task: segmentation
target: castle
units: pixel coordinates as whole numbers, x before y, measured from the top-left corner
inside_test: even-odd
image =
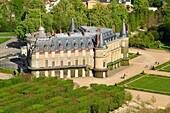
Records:
[[[68,33],[62,33],[62,29],[57,35],[53,30],[52,33],[45,33],[43,27],[40,27],[38,32],[30,34],[26,34],[27,38],[27,47],[23,48],[24,53],[27,57],[28,67],[31,71],[36,77],[42,76],[51,77],[57,76],[60,78],[83,77],[89,76],[92,77],[104,78],[107,77],[108,65],[113,66],[114,69],[122,65],[129,65],[128,50],[128,43],[129,39],[126,26],[123,20],[122,27],[120,33],[115,33],[115,29],[113,25],[111,29],[109,28],[103,28],[88,26],[80,26],[77,30],[74,21],[74,19],[72,19]]]

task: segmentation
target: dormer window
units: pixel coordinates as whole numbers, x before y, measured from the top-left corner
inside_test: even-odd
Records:
[[[47,45],[44,45],[44,49],[47,50],[48,49]]]
[[[36,48],[34,49],[39,50],[39,47],[37,46],[34,47]]]
[[[66,41],[66,47],[69,47],[70,45],[67,39]]]
[[[62,49],[63,49],[63,47],[62,43],[59,43],[59,48]]]
[[[77,43],[75,41],[74,43],[74,47],[78,47]]]
[[[55,47],[56,46],[52,45],[50,46],[53,51],[55,48]]]
[[[85,46],[84,42],[81,42],[81,46],[84,47],[85,47]]]

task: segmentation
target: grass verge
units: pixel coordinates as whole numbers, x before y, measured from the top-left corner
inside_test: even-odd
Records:
[[[154,67],[154,71],[155,70],[161,71],[170,72],[170,61],[169,61],[167,62],[166,62],[158,66]]]
[[[15,36],[15,33],[13,32],[0,32],[0,36]]]
[[[11,39],[12,38],[0,38],[0,44],[1,44]]]

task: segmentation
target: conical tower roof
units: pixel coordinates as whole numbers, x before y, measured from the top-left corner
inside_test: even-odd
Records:
[[[70,32],[74,32],[75,29],[76,31],[76,27],[73,17],[72,20],[70,24],[69,31]]]
[[[126,28],[125,21],[123,19],[122,27],[120,33],[120,37],[128,37],[128,34]]]
[[[106,48],[103,38],[102,32],[100,35],[98,48]]]

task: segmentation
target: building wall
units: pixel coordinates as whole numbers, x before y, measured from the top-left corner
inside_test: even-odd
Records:
[[[48,61],[48,66],[46,67],[50,67],[53,67],[52,64],[53,61],[54,63],[54,67],[56,66],[61,66],[61,62],[63,62],[63,66],[68,66],[68,64],[70,64],[70,66],[76,66],[77,64],[76,65],[76,60],[78,60],[78,66],[80,65],[84,65],[83,62],[84,59],[85,61],[85,65],[91,66],[89,67],[92,68],[94,67],[94,52],[92,48],[88,50],[82,49],[84,50],[76,50],[73,52],[70,51],[72,50],[68,50],[67,52],[62,51],[62,50],[59,52],[51,51],[53,52],[48,52],[48,51],[41,53],[38,51],[34,54],[32,54],[32,63],[31,67],[35,68],[44,67],[45,67],[47,66],[45,66],[45,62]],[[69,61],[70,63],[68,63]]]
[[[93,48],[86,50],[85,48],[81,50],[75,49],[77,50],[73,51],[69,50],[65,52],[62,50],[61,50],[58,52],[53,51],[49,52],[47,49],[45,52],[41,53],[38,50],[36,53],[32,54],[31,67],[34,68],[47,68],[59,66],[60,67],[64,66],[68,66],[69,68],[69,63],[67,62],[70,62],[70,66],[79,66],[84,65],[83,62],[84,58],[85,60],[85,65],[88,65],[90,68],[91,69],[97,68],[98,69],[107,69],[107,64],[111,62],[113,62],[122,58],[126,56],[127,54],[126,52],[122,52],[122,47],[127,48],[128,44],[128,38],[121,38],[123,39],[116,40],[108,44],[107,45],[108,48],[104,49],[99,49],[95,51],[97,53],[94,53]],[[47,75],[52,76],[56,75],[56,73],[54,70],[50,71],[46,70],[48,71],[44,71],[45,74],[43,75],[49,76]],[[64,73],[62,74],[64,75],[60,74],[61,78],[63,78],[65,74],[64,71],[60,70],[59,69],[59,73]],[[85,73],[84,70],[86,69],[80,71],[79,73],[80,73],[85,76],[83,73]],[[74,74],[78,72],[78,71],[74,69]],[[78,60],[78,65],[76,64],[76,60]],[[46,66],[46,62],[48,61],[48,66]],[[90,69],[90,73],[88,70],[89,75],[91,73],[92,73]],[[105,70],[105,71],[101,73],[106,73],[107,70]],[[36,74],[38,74],[41,72],[37,71]],[[61,62],[62,60],[63,64],[62,66]],[[72,70],[68,69],[69,70],[72,72]],[[72,75],[67,75],[70,76],[74,76]],[[75,77],[79,75],[77,74],[77,75]],[[95,55],[95,60],[94,58]],[[66,72],[69,73],[71,72]],[[123,50],[125,50],[124,48]],[[104,64],[105,62],[105,66]]]
[[[121,49],[121,40],[118,40],[114,41],[114,42],[107,45],[108,47],[108,55],[109,53],[107,60],[108,64],[109,62],[113,62],[121,58],[122,58]]]

